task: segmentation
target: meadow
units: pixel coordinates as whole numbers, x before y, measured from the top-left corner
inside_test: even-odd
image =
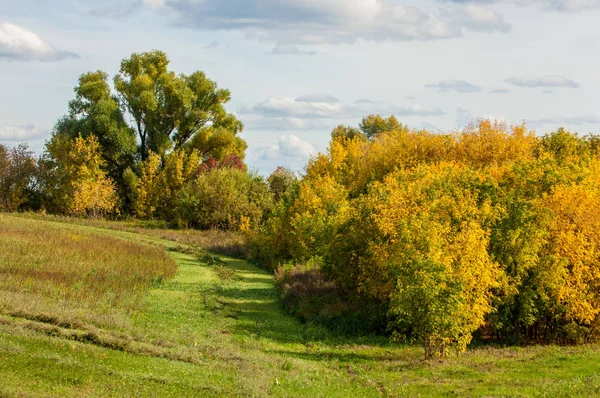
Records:
[[[308,396],[312,397],[525,396],[555,397],[594,396],[600,394],[600,349],[599,345],[510,347],[472,346],[465,354],[441,360],[424,360],[421,347],[394,343],[383,337],[346,337],[334,335],[322,327],[302,323],[281,310],[273,275],[249,263],[185,243],[185,232],[145,229],[119,223],[102,222],[95,225],[48,217],[0,215],[0,396],[4,397],[93,396]],[[198,233],[194,239],[212,241],[210,233]]]

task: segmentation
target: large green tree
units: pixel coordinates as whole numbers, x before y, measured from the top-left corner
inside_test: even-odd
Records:
[[[108,75],[101,71],[82,74],[74,90],[76,95],[74,100],[70,101],[68,114],[57,122],[52,140],[54,140],[59,136],[67,136],[74,140],[80,135],[85,139],[91,135],[96,136],[100,145],[102,157],[105,161],[105,168],[111,178],[120,184],[122,180],[123,171],[132,166],[136,149],[136,137],[135,132],[126,122],[116,97],[112,95],[108,80]]]
[[[146,159],[150,151],[163,155],[167,151],[180,149],[197,134],[202,135],[196,141],[196,145],[205,144],[206,135],[213,135],[214,131],[206,130],[209,127],[225,129],[229,134],[226,141],[230,143],[242,129],[242,124],[225,110],[224,106],[230,99],[230,92],[225,89],[219,89],[215,82],[207,78],[203,72],[197,71],[189,75],[182,74],[178,75],[168,69],[169,61],[165,53],[160,51],[154,51],[143,53],[135,53],[129,58],[122,61],[120,71],[113,81],[123,107],[132,116],[139,138],[141,159]],[[213,145],[207,145],[201,152],[213,151]]]

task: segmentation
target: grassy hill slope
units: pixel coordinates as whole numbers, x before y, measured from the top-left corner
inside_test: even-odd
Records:
[[[571,347],[477,348],[460,357],[441,362],[424,362],[419,348],[390,344],[385,338],[338,338],[319,328],[303,325],[281,311],[271,275],[241,260],[210,254],[199,248],[149,235],[125,231],[116,223],[112,229],[0,214],[0,396],[49,396],[260,396],[360,397],[393,396],[590,396],[600,395],[600,346]]]

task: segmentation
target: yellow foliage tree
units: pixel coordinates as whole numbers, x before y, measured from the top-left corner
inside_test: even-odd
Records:
[[[57,208],[62,212],[81,216],[85,215],[95,217],[100,217],[114,211],[117,204],[117,196],[114,184],[103,169],[105,163],[101,155],[101,149],[97,139],[93,134],[84,139],[80,136],[74,139],[62,135],[58,135],[46,146],[54,168],[52,173],[50,190]]]
[[[524,125],[511,126],[483,119],[459,132],[448,134],[409,129],[395,119],[373,116],[365,118],[359,128],[341,127],[334,129],[328,151],[311,159],[298,186],[282,201],[258,237],[258,249],[272,266],[282,261],[314,264],[340,290],[355,312],[365,319],[375,312],[375,324],[387,323],[387,330],[421,342],[428,356],[446,355],[449,349],[465,350],[476,330],[483,328],[500,340],[511,342],[534,341],[574,342],[600,338],[600,138],[592,136],[581,137],[562,129],[539,138]]]

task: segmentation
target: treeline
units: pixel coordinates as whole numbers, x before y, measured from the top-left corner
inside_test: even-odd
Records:
[[[592,136],[581,137],[563,130],[540,137],[523,127],[482,121],[458,133],[440,134],[406,128],[394,118],[365,117],[359,129],[344,127],[334,129],[328,151],[310,160],[303,178],[289,189],[255,238],[259,260],[275,269],[287,308],[307,320],[319,321],[347,329],[380,330],[399,338],[420,341],[429,356],[447,355],[449,349],[464,350],[475,335],[507,343],[539,342],[582,343],[597,339],[600,329],[600,137]]]
[[[164,53],[155,51],[134,55],[122,61],[119,72],[113,79],[115,90],[111,90],[106,72],[98,71],[82,74],[75,89],[75,97],[68,105],[68,113],[58,120],[41,156],[37,158],[23,145],[12,150],[0,145],[0,211],[40,210],[56,214],[97,217],[133,216],[143,219],[160,219],[180,227],[217,228],[234,230],[256,228],[267,216],[274,203],[275,197],[264,178],[248,171],[244,161],[247,144],[239,135],[244,125],[223,107],[230,99],[230,92],[220,88],[200,71],[190,75],[176,74],[168,69],[169,61]]]
[[[356,128],[340,126],[333,131],[328,151],[311,159],[300,179],[283,167],[265,178],[248,171],[243,159],[247,145],[240,135],[244,125],[224,108],[231,95],[200,72],[178,75],[168,69],[167,55],[158,51],[133,55],[123,61],[111,89],[106,72],[98,71],[81,75],[67,114],[59,119],[41,157],[37,157],[23,145],[10,149],[0,144],[0,212],[30,210],[85,217],[129,217],[164,220],[177,227],[242,231],[248,239],[249,257],[274,270],[286,308],[306,321],[320,322],[344,332],[376,332],[422,343],[428,356],[446,355],[450,349],[464,350],[475,336],[507,343],[539,342],[580,343],[598,339],[600,328],[600,137],[576,135],[563,130],[540,137],[523,127],[480,121],[461,132],[442,134],[406,128],[393,117],[369,116]]]

